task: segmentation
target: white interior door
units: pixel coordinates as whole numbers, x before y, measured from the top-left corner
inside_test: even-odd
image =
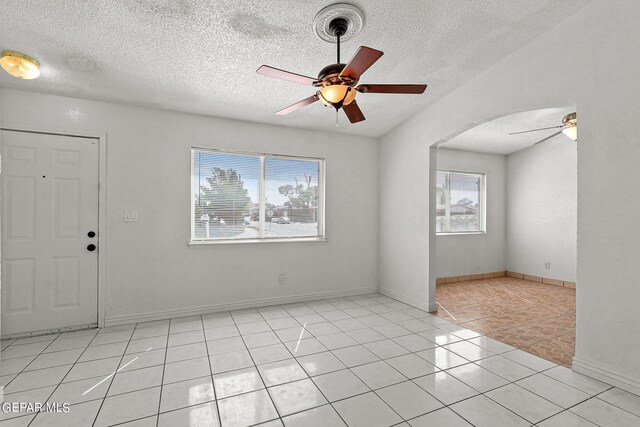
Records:
[[[0,136],[2,159],[2,267],[2,322],[2,336],[53,329],[97,324],[98,250],[98,203],[99,141],[95,139],[2,130]]]

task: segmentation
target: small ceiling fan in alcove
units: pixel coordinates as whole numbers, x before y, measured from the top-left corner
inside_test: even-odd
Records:
[[[307,85],[318,88],[316,93],[277,112],[278,115],[285,115],[320,100],[326,107],[333,107],[336,111],[336,122],[338,110],[342,109],[352,124],[365,120],[365,116],[360,109],[355,99],[357,93],[412,94],[422,94],[426,90],[427,84],[363,84],[357,85],[362,74],[367,70],[382,56],[384,52],[365,46],[360,46],[358,50],[347,64],[340,63],[340,42],[356,35],[362,27],[364,21],[362,11],[353,5],[342,3],[327,6],[317,14],[314,20],[314,31],[323,40],[336,43],[337,51],[337,62],[326,66],[319,73],[317,79],[264,65],[257,69],[258,74]]]
[[[560,129],[560,130],[534,143],[533,145],[539,144],[549,140],[554,137],[562,133],[574,141],[577,141],[577,113],[573,112],[564,116],[562,120],[562,125],[548,127],[517,132],[509,133],[509,135],[517,135],[526,133],[550,130],[555,129]]]

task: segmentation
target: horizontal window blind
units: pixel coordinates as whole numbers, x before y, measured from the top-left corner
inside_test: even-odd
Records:
[[[264,230],[267,236],[318,236],[319,163],[314,161],[293,160],[267,157],[265,163],[266,220],[269,224],[268,230]]]
[[[218,150],[192,149],[192,202],[191,241],[256,240],[303,238],[323,238],[322,217],[323,213],[321,184],[323,171],[323,159],[317,159],[259,154],[232,153]]]

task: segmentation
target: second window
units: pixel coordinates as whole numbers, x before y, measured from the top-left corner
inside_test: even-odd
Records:
[[[436,233],[477,233],[485,231],[484,205],[484,192],[485,178],[484,174],[443,171],[437,171],[436,201]]]

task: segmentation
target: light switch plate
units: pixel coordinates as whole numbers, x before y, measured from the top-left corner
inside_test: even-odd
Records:
[[[124,222],[137,222],[138,220],[138,211],[136,210],[125,210],[124,213]]]

